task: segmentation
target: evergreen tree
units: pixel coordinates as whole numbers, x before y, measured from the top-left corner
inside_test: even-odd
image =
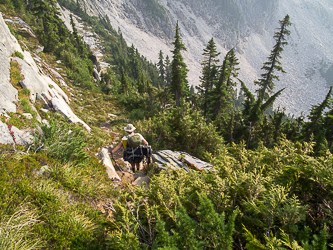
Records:
[[[121,82],[122,93],[126,94],[127,97],[129,94],[129,84],[127,78],[125,74],[124,69],[122,69]]]
[[[68,37],[68,31],[63,24],[62,20],[59,17],[60,13],[58,12],[55,0],[44,0],[46,1],[38,0],[31,0],[33,8],[31,10],[33,14],[37,17],[37,19],[41,20],[42,29],[38,31],[40,41],[44,46],[44,51],[46,52],[55,51],[61,41],[63,43]]]
[[[166,86],[169,87],[170,87],[171,83],[171,64],[169,56],[167,54],[165,61],[165,76]]]
[[[137,85],[138,91],[141,95],[142,94],[146,92],[145,83],[144,75],[141,73],[140,77],[138,77],[137,81]]]
[[[159,55],[159,62],[157,64],[159,70],[161,82],[164,83],[165,81],[165,70],[164,59],[162,50],[160,50]]]
[[[331,103],[330,100],[331,95],[332,91],[332,86],[331,86],[328,93],[323,101],[320,105],[314,105],[312,108],[310,113],[308,117],[309,121],[304,125],[304,129],[305,141],[309,141],[311,136],[313,135],[315,137],[313,138],[316,143],[316,145],[314,149],[316,152],[319,152],[322,146],[328,147],[326,137],[327,137],[331,136],[329,135],[326,136],[326,129],[330,127],[331,123],[327,123],[328,119],[324,117],[323,113],[325,109],[329,108]]]
[[[80,37],[76,28],[75,25],[72,14],[70,14],[70,20],[73,31],[73,35],[76,42],[76,46],[74,46],[78,49],[79,55],[80,53],[81,58],[86,58],[87,52],[84,42],[83,42],[81,37]]]
[[[233,100],[235,97],[235,91],[236,83],[234,80],[238,75],[239,68],[237,68],[238,60],[235,55],[234,49],[231,49],[226,55],[222,64],[220,72],[218,81],[215,81],[215,88],[213,91],[211,101],[211,110],[212,118],[215,119],[219,116],[225,111],[229,109],[230,110],[232,106]]]
[[[218,75],[218,68],[217,64],[220,60],[215,58],[221,53],[217,52],[215,43],[212,37],[211,39],[208,43],[207,47],[204,50],[203,56],[204,56],[203,62],[201,64],[203,67],[202,71],[202,75],[200,78],[201,83],[202,84],[197,87],[198,93],[202,95],[203,97],[203,102],[202,106],[204,114],[206,117],[208,110],[209,94],[212,89],[214,82],[217,81]]]
[[[186,48],[185,46],[182,42],[179,32],[179,28],[178,21],[177,22],[176,29],[175,40],[172,44],[174,45],[174,50],[170,51],[173,53],[173,59],[171,64],[172,76],[171,81],[171,85],[170,89],[173,94],[175,98],[176,104],[179,108],[181,98],[185,97],[189,94],[189,90],[187,78],[187,73],[188,71],[187,66],[184,61],[181,53],[184,49],[186,52]]]
[[[279,60],[281,58],[281,54],[284,46],[288,44],[285,37],[290,35],[290,31],[286,28],[291,25],[289,15],[286,15],[284,19],[279,21],[280,25],[279,31],[275,32],[274,36],[276,43],[273,48],[269,57],[268,58],[268,62],[265,62],[262,68],[265,72],[260,76],[263,77],[254,83],[259,86],[259,90],[257,90],[259,98],[263,100],[268,100],[268,93],[273,93],[274,84],[273,81],[274,79],[279,80],[278,76],[274,74],[275,71],[279,71],[285,73],[283,69]]]

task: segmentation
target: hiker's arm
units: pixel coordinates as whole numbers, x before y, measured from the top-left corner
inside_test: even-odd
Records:
[[[111,149],[111,154],[112,154],[117,151],[123,146],[122,141],[112,150]]]
[[[148,145],[148,142],[144,139],[142,139],[142,142],[145,144],[143,145]]]

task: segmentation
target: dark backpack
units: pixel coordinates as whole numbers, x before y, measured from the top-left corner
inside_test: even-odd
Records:
[[[131,148],[135,148],[141,145],[143,145],[141,138],[139,134],[135,134],[131,136],[130,136],[127,141],[127,147]]]
[[[129,147],[125,149],[124,150],[124,160],[130,162],[131,164],[133,163],[137,163],[142,161],[145,155],[148,165],[150,162],[150,158],[152,154],[152,150],[150,146],[146,145],[142,146],[141,144],[140,146],[133,148]]]

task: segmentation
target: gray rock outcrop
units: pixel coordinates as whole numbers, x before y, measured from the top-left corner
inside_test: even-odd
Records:
[[[42,59],[35,55],[36,62],[28,50],[23,51],[15,37],[11,33],[3,19],[2,15],[0,13],[0,65],[1,69],[0,74],[0,113],[12,112],[16,113],[17,108],[14,102],[18,102],[18,91],[14,88],[10,82],[10,60],[17,62],[20,66],[22,74],[24,78],[20,83],[21,87],[29,89],[30,93],[30,100],[32,108],[36,112],[38,121],[41,122],[42,120],[37,111],[34,105],[36,99],[41,100],[44,102],[46,108],[50,108],[48,104],[52,104],[54,109],[67,117],[72,123],[82,123],[85,128],[90,132],[91,128],[74,114],[74,113],[69,106],[69,98],[66,94],[53,79],[56,79],[63,86],[67,87],[66,83],[59,73],[49,67]],[[23,56],[23,59],[10,56],[16,51],[20,52]],[[11,142],[8,136],[2,141]],[[5,127],[1,130],[5,133]],[[46,71],[42,69],[46,67]],[[24,23],[23,25],[28,25]]]

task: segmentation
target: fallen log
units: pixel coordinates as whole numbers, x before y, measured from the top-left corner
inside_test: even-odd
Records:
[[[121,181],[121,179],[117,173],[112,163],[110,158],[108,149],[103,147],[99,155],[100,155],[101,159],[102,157],[103,164],[106,168],[106,172],[107,172],[109,178],[113,181]]]

